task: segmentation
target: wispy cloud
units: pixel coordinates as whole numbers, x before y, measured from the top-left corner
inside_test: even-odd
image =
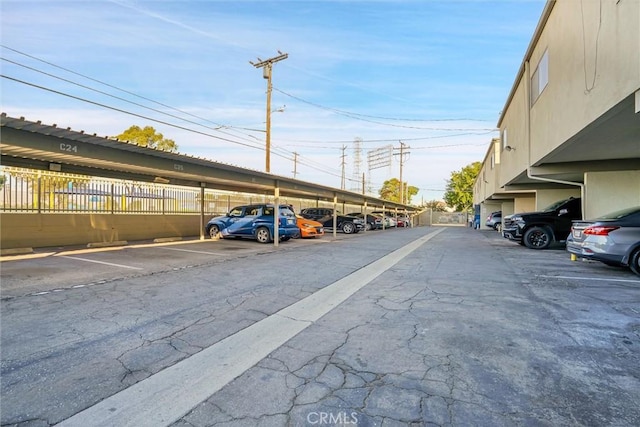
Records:
[[[427,189],[441,189],[450,172],[483,157],[492,135],[472,130],[494,127],[545,1],[524,1],[135,1],[121,0],[78,2],[4,1],[1,23],[3,44],[141,96],[178,109],[181,113],[153,104],[156,108],[182,116],[184,111],[202,119],[204,126],[227,125],[219,134],[239,142],[256,144],[254,149],[142,119],[5,79],[0,80],[3,110],[10,114],[106,135],[118,134],[132,124],[150,124],[179,143],[182,152],[262,170],[263,160],[266,80],[248,61],[275,55],[280,48],[290,57],[274,66],[273,85],[294,97],[273,91],[272,108],[287,104],[285,111],[272,117],[272,143],[277,154],[272,159],[274,173],[290,176],[293,150],[308,162],[297,167],[301,178],[339,186],[335,173],[341,169],[341,142],[363,137],[366,149],[405,139],[414,147],[403,173],[412,185]],[[169,122],[186,123],[2,61],[2,73],[62,92]],[[2,48],[3,57],[144,103],[150,103]],[[423,130],[431,123],[403,127],[391,126],[417,120],[454,118],[482,119],[446,124],[453,129],[465,128],[471,132]],[[386,120],[369,121],[339,114],[331,109],[349,111],[357,114],[402,119],[407,122]],[[371,171],[379,183],[397,174],[397,164],[390,170]],[[347,151],[347,177],[353,172],[353,154]],[[439,192],[425,191],[420,195],[427,199],[440,197]],[[326,173],[310,166],[325,165]]]

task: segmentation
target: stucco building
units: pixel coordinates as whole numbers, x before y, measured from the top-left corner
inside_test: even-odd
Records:
[[[474,187],[474,203],[480,206],[481,226],[489,212],[503,210],[503,215],[541,209],[553,202],[569,196],[582,197],[584,218],[592,218],[611,211],[640,204],[640,0],[548,0],[518,72],[498,122],[500,137],[491,141]]]

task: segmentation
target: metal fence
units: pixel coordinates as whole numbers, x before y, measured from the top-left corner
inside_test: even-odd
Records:
[[[104,213],[131,214],[200,214],[201,193],[199,189],[163,184],[130,181],[46,171],[40,171],[18,168],[0,167],[0,212],[12,213]],[[248,193],[230,192],[205,188],[204,195],[204,213],[211,215],[222,215],[236,206],[254,203],[273,203],[273,197]],[[296,212],[307,207],[334,207],[331,202],[281,197],[281,203],[291,204]],[[361,211],[361,207],[356,205],[340,205],[339,209],[344,213]]]
[[[199,189],[162,184],[128,181],[54,172],[2,167],[0,171],[0,211],[5,212],[36,213],[99,213],[164,214],[192,214],[200,212],[201,194]],[[264,196],[204,189],[205,213],[223,213],[228,211],[231,206],[266,201]]]

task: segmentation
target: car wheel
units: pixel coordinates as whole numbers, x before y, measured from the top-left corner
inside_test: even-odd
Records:
[[[533,249],[545,249],[549,247],[552,241],[552,235],[550,231],[546,228],[542,227],[532,227],[526,231],[523,237],[523,241],[526,247]]]
[[[497,232],[501,233],[502,229],[502,227],[501,223],[496,223],[498,224],[495,224],[494,228]]]
[[[261,243],[268,243],[271,241],[271,237],[270,232],[267,227],[260,227],[256,232],[256,240]]]
[[[346,234],[351,234],[355,232],[355,226],[353,223],[349,222],[345,222],[342,226],[342,231]]]
[[[640,248],[637,248],[631,255],[629,261],[629,266],[632,272],[633,272],[637,275],[640,276]]]
[[[220,236],[219,235],[220,231],[218,226],[216,225],[211,225],[208,232],[209,235],[212,240],[218,240]]]

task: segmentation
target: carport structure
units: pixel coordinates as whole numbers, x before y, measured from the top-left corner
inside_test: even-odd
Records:
[[[2,165],[31,169],[54,171],[100,177],[195,187],[200,189],[200,237],[204,238],[205,213],[204,208],[204,190],[210,188],[228,191],[253,193],[273,197],[275,204],[280,204],[279,197],[295,197],[319,201],[333,202],[335,208],[341,202],[376,208],[400,210],[404,212],[414,212],[414,207],[348,191],[216,162],[212,160],[144,147],[135,144],[70,129],[28,121],[23,118],[12,118],[3,113],[0,117],[1,134],[0,145]],[[275,227],[274,245],[278,244],[277,227]]]

